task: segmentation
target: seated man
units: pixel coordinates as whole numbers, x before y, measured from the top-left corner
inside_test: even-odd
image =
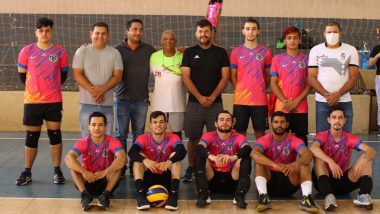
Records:
[[[346,118],[344,108],[335,106],[330,109],[330,113],[327,119],[331,127],[330,129],[317,134],[314,139],[310,149],[315,157],[314,162],[313,179],[316,189],[321,193],[324,198],[324,207],[327,211],[337,208],[336,200],[334,194],[346,194],[356,189],[360,188],[358,195],[354,203],[358,205],[363,205],[372,210],[372,206],[370,194],[373,186],[372,175],[372,167],[376,152],[373,148],[364,143],[356,136],[347,132],[343,131],[343,127],[346,122]],[[355,163],[350,169],[349,167],[351,151],[353,149],[365,152]]]
[[[182,161],[186,155],[186,150],[180,138],[176,134],[166,133],[167,125],[167,119],[164,112],[158,111],[153,111],[150,116],[150,125],[151,133],[140,135],[136,140],[128,153],[133,163],[133,172],[137,193],[137,209],[142,210],[151,208],[146,198],[146,190],[151,186],[158,184],[162,185],[169,190],[169,198],[165,208],[171,210],[178,210],[178,194],[179,182],[182,165]]]
[[[196,147],[196,163],[195,178],[197,193],[198,191],[196,206],[199,207],[204,207],[211,202],[209,195],[209,188],[211,192],[231,193],[235,193],[233,203],[241,208],[246,208],[247,204],[245,196],[250,187],[251,160],[249,156],[251,149],[244,135],[238,133],[232,130],[233,122],[233,115],[229,112],[224,110],[217,115],[215,122],[216,131],[204,133],[199,143]]]
[[[272,115],[271,120],[272,131],[256,141],[256,144],[252,151],[251,156],[255,163],[255,180],[259,196],[259,203],[255,210],[260,212],[270,208],[271,204],[268,194],[272,196],[290,196],[296,192],[301,187],[303,198],[299,206],[300,209],[314,213],[318,213],[319,209],[314,202],[311,196],[312,190],[311,174],[309,164],[312,158],[312,154],[302,140],[286,132],[289,125],[285,113],[278,111]],[[299,157],[297,160],[297,153]]]
[[[126,164],[126,155],[121,143],[116,139],[111,136],[105,134],[107,123],[106,116],[99,112],[95,112],[89,115],[89,125],[88,127],[91,134],[77,141],[73,147],[68,153],[65,158],[65,163],[70,170],[73,181],[77,188],[81,193],[81,202],[83,210],[88,210],[91,206],[94,196],[100,195],[98,199],[101,207],[104,209],[108,209],[110,205],[109,199],[112,193],[118,184],[122,167]],[[82,154],[82,166],[77,159]]]

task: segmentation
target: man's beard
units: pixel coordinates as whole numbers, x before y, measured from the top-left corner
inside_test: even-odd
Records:
[[[217,128],[219,132],[224,133],[230,133],[232,131],[232,127],[226,128],[228,129],[223,129],[220,127]]]

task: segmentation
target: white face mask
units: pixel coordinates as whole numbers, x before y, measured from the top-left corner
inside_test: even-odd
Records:
[[[329,33],[325,36],[326,38],[326,42],[330,45],[334,46],[334,45],[338,44],[340,37],[339,39],[340,35],[337,33]]]

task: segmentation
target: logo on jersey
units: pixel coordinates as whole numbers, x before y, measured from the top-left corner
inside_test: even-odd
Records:
[[[341,60],[345,60],[346,58],[346,54],[345,53],[341,53]]]
[[[195,59],[199,59],[200,58],[197,54],[194,58]]]
[[[305,62],[301,61],[302,62],[299,62],[298,66],[300,67],[298,68],[304,69],[306,66]]]
[[[108,155],[107,149],[103,149],[102,151],[102,155],[105,159],[106,157],[107,159]]]
[[[259,53],[256,54],[256,58],[258,61],[262,61],[263,60],[263,56]]]
[[[282,151],[283,154],[287,156],[288,155],[290,154],[290,151],[288,147],[284,147]]]
[[[57,60],[57,55],[55,54],[50,54],[49,57],[49,61],[54,62],[58,61]]]

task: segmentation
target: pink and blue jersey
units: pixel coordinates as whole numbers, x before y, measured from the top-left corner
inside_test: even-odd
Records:
[[[160,142],[155,141],[151,133],[147,133],[149,134],[144,134],[139,136],[133,144],[137,144],[140,148],[141,152],[145,157],[158,163],[167,161],[170,157],[171,153],[175,152],[176,145],[183,144],[181,140],[177,135],[169,133],[165,133],[165,135],[164,139]],[[158,172],[161,173],[163,172]]]
[[[297,56],[293,57],[285,53],[280,53],[273,57],[270,72],[270,76],[278,76],[278,84],[283,94],[287,100],[295,100],[303,92],[307,85],[308,66],[308,55],[299,52]],[[307,100],[306,96],[298,105],[292,113],[307,113],[308,111]],[[287,113],[282,102],[277,98],[275,105],[275,111],[282,111]]]
[[[115,155],[118,151],[123,150],[122,145],[118,139],[111,137],[113,136],[105,135],[104,141],[100,144],[95,144],[92,140],[90,135],[77,141],[74,145],[72,149],[74,151],[79,155],[82,155],[82,166],[87,170],[94,173],[97,172],[102,171],[109,167],[115,159]]]
[[[234,105],[260,106],[264,106],[268,105],[267,90],[267,86],[266,81],[267,77],[266,73],[266,69],[270,69],[272,57],[271,51],[264,46],[260,44],[255,48],[251,49],[241,45],[233,49],[230,59],[231,69],[237,69],[237,81],[234,94]]]
[[[328,156],[336,162],[344,172],[347,171],[350,163],[351,150],[354,149],[360,151],[359,147],[363,142],[356,136],[348,132],[343,131],[342,135],[337,143],[331,134],[331,130],[325,130],[327,131],[320,132],[314,137],[313,141],[319,143],[322,151]],[[326,163],[329,173],[331,170]]]
[[[249,145],[244,135],[238,133],[234,131],[233,130],[230,136],[230,137],[224,140],[220,139],[217,133],[217,131],[213,131],[211,132],[207,132],[202,135],[200,142],[206,143],[207,147],[207,151],[211,154],[216,156],[220,154],[229,155],[231,156],[237,154],[243,146],[248,145]],[[210,160],[211,165],[215,171],[222,172],[231,172],[235,164],[235,162],[231,162],[226,164],[222,166],[217,166],[215,162],[211,161]]]
[[[284,139],[280,142],[275,141],[273,137],[273,133],[271,132],[257,140],[255,146],[259,147],[263,150],[263,154],[270,159],[276,163],[281,164],[288,164],[292,163],[296,161],[298,152],[305,146],[304,142],[300,139],[290,134],[286,133]],[[270,169],[274,171],[279,171],[276,169],[272,168]]]
[[[208,5],[207,16],[207,21],[208,19],[211,23],[213,27],[217,27],[217,19],[218,13],[221,13],[222,9],[222,4],[218,3],[220,2],[215,2],[214,4]]]
[[[59,45],[55,44],[51,48],[44,50],[38,48],[36,43],[28,45],[21,49],[18,58],[18,67],[26,70],[26,77],[25,90],[24,103],[29,104],[62,102],[61,83],[61,72],[68,72],[68,58],[65,49]]]

